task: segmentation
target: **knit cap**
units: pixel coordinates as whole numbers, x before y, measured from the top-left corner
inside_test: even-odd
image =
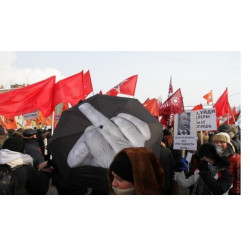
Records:
[[[117,175],[123,179],[132,183],[134,183],[132,166],[131,162],[126,154],[122,153],[118,155],[117,155],[113,161],[110,166],[110,170],[114,172]]]

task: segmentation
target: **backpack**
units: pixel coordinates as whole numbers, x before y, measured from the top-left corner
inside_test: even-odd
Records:
[[[15,174],[15,170],[19,167],[18,166],[15,168],[11,168],[8,165],[4,164],[5,165],[0,165],[0,195],[10,195],[15,194],[18,186],[17,179],[17,178]]]

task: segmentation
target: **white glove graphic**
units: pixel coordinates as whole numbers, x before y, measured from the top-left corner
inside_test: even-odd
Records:
[[[150,139],[151,135],[149,127],[145,122],[127,113],[121,113],[116,116],[109,119],[96,109],[89,103],[84,103],[79,106],[79,110],[94,124],[86,128],[84,133],[78,140],[71,150],[67,159],[68,165],[72,168],[85,165],[100,166],[105,168],[109,167],[116,153],[117,153],[124,148],[131,147],[143,147],[146,141]]]

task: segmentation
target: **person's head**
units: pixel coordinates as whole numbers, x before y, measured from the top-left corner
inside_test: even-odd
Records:
[[[24,151],[24,142],[22,138],[16,137],[11,137],[7,139],[6,139],[3,144],[2,149],[6,149],[17,152],[23,153]]]
[[[161,194],[163,191],[165,183],[163,167],[153,152],[149,149],[140,147],[141,148],[126,148],[120,151],[115,157],[112,162],[110,166],[110,183],[112,186],[114,191],[117,193],[117,187],[119,190],[126,190],[125,192],[133,192],[136,194]]]
[[[0,125],[0,135],[7,135],[7,132],[5,128]]]
[[[216,162],[217,162],[220,157],[218,153],[215,145],[211,143],[204,143],[206,144],[202,144],[198,150],[198,154],[201,159],[206,161],[210,163],[212,165]]]
[[[215,134],[213,137],[213,143],[219,146],[223,151],[228,149],[229,147],[234,153],[235,151],[235,150],[231,142],[229,134],[224,132],[222,132]]]
[[[188,130],[190,127],[190,113],[181,113],[183,114],[179,114],[178,117],[178,123],[179,129],[184,130]]]
[[[29,139],[36,138],[37,131],[33,129],[32,129],[28,128],[30,129],[25,129],[23,132],[23,138],[25,139]]]
[[[133,186],[134,188],[134,183],[132,165],[128,157],[125,153],[121,153],[114,159],[110,166],[110,170],[113,177],[112,185],[113,191],[117,194],[124,192],[128,192],[125,190],[130,190]],[[133,194],[133,190],[131,190],[132,192]]]

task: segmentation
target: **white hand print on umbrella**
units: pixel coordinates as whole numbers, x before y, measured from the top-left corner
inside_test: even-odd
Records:
[[[113,158],[121,149],[129,147],[141,147],[145,146],[145,142],[150,139],[151,135],[149,127],[147,123],[127,113],[121,113],[116,116],[109,119],[96,109],[89,103],[83,103],[77,108],[94,124],[86,128],[85,131],[73,147],[70,152],[67,159],[68,164],[71,168],[84,165],[101,166],[101,167],[108,168]]]

